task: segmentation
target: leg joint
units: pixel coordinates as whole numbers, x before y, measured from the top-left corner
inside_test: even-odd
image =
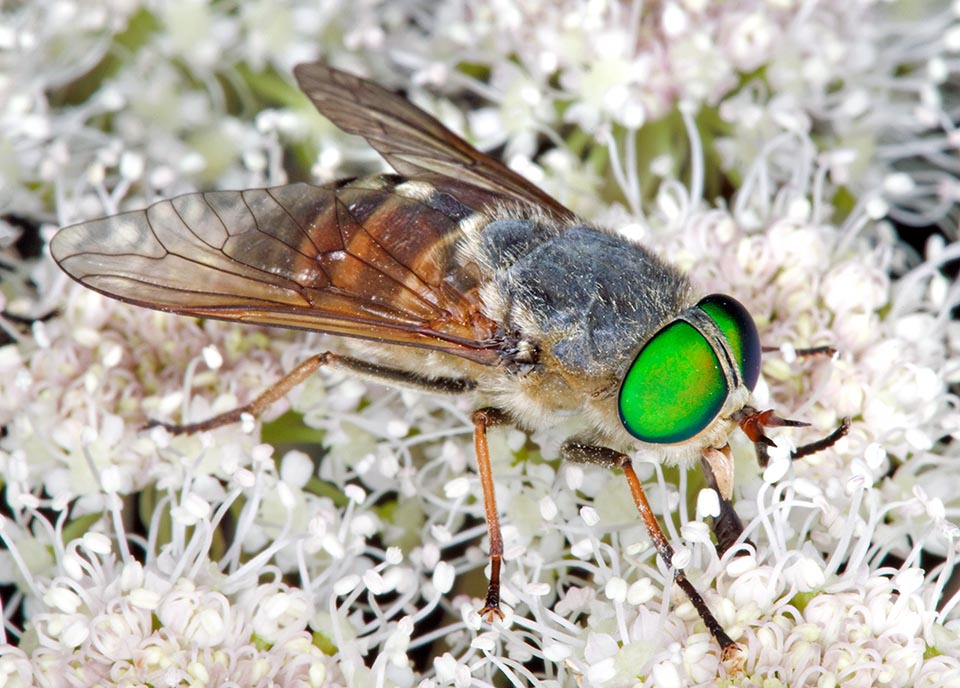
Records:
[[[603,466],[609,468],[625,468],[631,466],[632,462],[629,456],[625,454],[606,447],[589,444],[573,440],[568,440],[561,447],[561,458],[576,463],[585,463]]]
[[[498,425],[511,423],[508,415],[505,411],[491,407],[486,407],[474,411],[471,418],[474,425],[479,428],[486,429]]]

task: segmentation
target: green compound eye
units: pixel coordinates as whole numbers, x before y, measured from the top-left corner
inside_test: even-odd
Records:
[[[697,435],[715,419],[722,409],[732,387],[742,384],[752,391],[759,376],[761,352],[759,337],[751,317],[744,307],[731,297],[716,294],[707,297],[656,333],[642,348],[628,370],[620,389],[619,410],[621,421],[629,433],[642,441],[655,444],[681,443]]]
[[[620,390],[619,409],[622,422],[630,434],[645,442],[663,444],[683,442],[703,430],[719,413],[728,394],[727,383],[716,354],[701,333],[689,323],[677,320],[657,332],[641,350],[628,371]]]
[[[752,391],[755,387],[759,376],[761,361],[761,346],[758,333],[752,318],[744,306],[730,296],[715,294],[704,298],[696,306],[702,310],[714,321],[726,339],[736,359],[743,384]]]

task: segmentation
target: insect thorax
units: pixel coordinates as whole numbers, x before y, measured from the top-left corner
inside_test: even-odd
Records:
[[[542,360],[552,358],[568,375],[607,378],[620,372],[644,342],[665,323],[677,316],[695,300],[687,278],[647,249],[610,232],[582,224],[562,227],[533,219],[497,218],[482,228],[472,245],[474,257],[486,274],[481,292],[487,315],[517,335],[523,346],[538,348]]]

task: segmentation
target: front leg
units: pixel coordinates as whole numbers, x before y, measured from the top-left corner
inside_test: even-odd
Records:
[[[737,542],[744,532],[744,526],[732,503],[732,460],[729,445],[720,450],[712,449],[703,450],[701,464],[708,484],[718,495],[720,513],[712,519],[712,529],[716,538],[716,549],[720,557]],[[745,544],[753,544],[747,538]]]
[[[582,443],[574,440],[568,440],[561,448],[561,455],[564,459],[580,463],[590,463],[622,470],[627,480],[633,499],[658,553],[668,568],[673,569],[674,579],[690,600],[708,629],[720,645],[723,661],[733,659],[739,651],[739,647],[724,630],[707,606],[702,597],[685,575],[682,569],[674,568],[672,562],[674,551],[662,530],[653,513],[641,484],[632,466],[632,459],[627,455],[609,448]]]

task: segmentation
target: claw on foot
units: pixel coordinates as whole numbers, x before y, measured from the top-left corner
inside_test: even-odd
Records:
[[[499,605],[495,606],[486,605],[477,613],[489,623],[492,624],[496,618],[502,621],[504,618],[504,613],[500,610]]]
[[[725,671],[727,676],[735,676],[744,672],[745,668],[746,657],[744,652],[738,644],[734,643],[722,648],[721,653],[721,664]]]

